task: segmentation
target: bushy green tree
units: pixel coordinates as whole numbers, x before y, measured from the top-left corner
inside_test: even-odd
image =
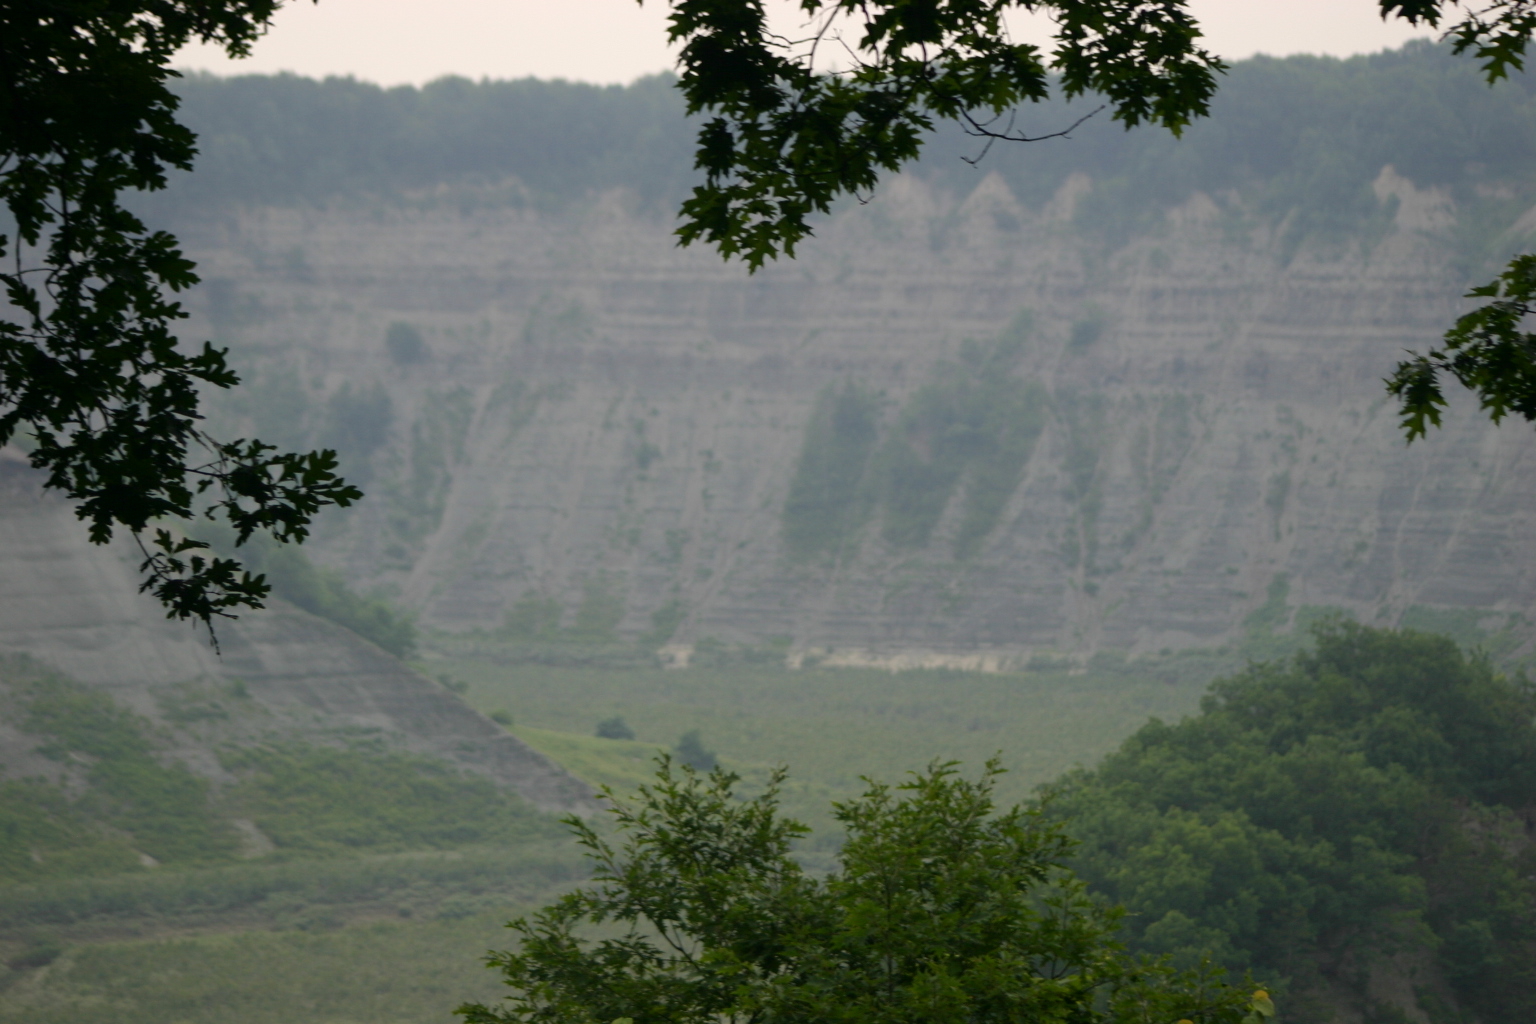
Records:
[[[681,737],[673,753],[681,764],[696,771],[709,772],[717,766],[717,756],[714,752],[705,748],[698,729],[687,730]]]
[[[847,835],[834,871],[822,878],[804,872],[790,851],[807,829],[778,813],[777,796],[784,772],[775,772],[765,792],[745,801],[734,793],[735,776],[717,770],[706,777],[663,760],[654,785],[642,788],[634,804],[613,800],[614,843],[584,821],[570,822],[595,867],[594,882],[511,927],[521,942],[518,950],[491,954],[488,963],[502,972],[513,993],[500,1005],[467,1004],[458,1011],[470,1024],[587,1024],[625,1019],[638,1024],[712,1024],[769,1020],[810,1024],[1023,1024],[1027,1022],[1229,1022],[1266,1017],[1273,1007],[1197,972],[1178,975],[1163,966],[1124,958],[1112,939],[1118,912],[1093,900],[1061,865],[1072,843],[1035,810],[995,811],[991,795],[996,763],[977,781],[962,779],[952,765],[938,764],[896,789],[872,782],[862,797],[834,806]],[[606,938],[590,938],[588,924],[605,925]]]
[[[1318,997],[1338,982],[1366,975],[1375,960],[1406,947],[1423,947],[1462,1003],[1491,1020],[1536,1020],[1536,861],[1516,812],[1536,807],[1536,692],[1496,673],[1484,659],[1465,657],[1449,639],[1335,622],[1316,630],[1316,650],[1282,663],[1260,665],[1214,684],[1200,715],[1175,725],[1151,722],[1093,771],[1071,774],[1059,783],[1051,812],[1070,817],[1072,833],[1082,841],[1072,863],[1093,888],[1128,907],[1125,936],[1135,950],[1191,959],[1210,953],[1230,968],[1250,970]],[[1287,1011],[1303,1020],[1328,1018],[1328,1008],[1297,997]]]
[[[635,739],[635,733],[621,715],[600,721],[597,725],[595,735],[600,738],[630,741]]]

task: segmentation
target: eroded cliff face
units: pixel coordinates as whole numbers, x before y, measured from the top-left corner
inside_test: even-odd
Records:
[[[497,629],[513,607],[558,609],[564,623],[635,637],[756,641],[777,637],[839,659],[969,657],[981,667],[1053,652],[1179,649],[1228,641],[1262,608],[1277,627],[1305,606],[1340,607],[1370,622],[1479,622],[1486,632],[1517,624],[1536,599],[1535,441],[1524,424],[1495,428],[1463,407],[1428,441],[1405,446],[1381,382],[1404,350],[1429,346],[1453,318],[1469,275],[1450,202],[1385,169],[1375,185],[1389,212],[1370,237],[1310,240],[1200,196],[1126,240],[1081,234],[1071,216],[1093,183],[1074,177],[1044,209],[1024,209],[995,177],[956,201],[906,179],[827,223],[799,255],[752,276],[703,250],[678,251],[665,225],[630,212],[617,194],[577,214],[509,208],[460,192],[426,195],[411,207],[257,210],[181,229],[206,278],[187,333],[231,344],[250,384],[223,406],[221,429],[292,444],[337,444],[371,495],[357,511],[328,517],[313,550],[363,588],[381,588],[442,630]],[[1516,244],[1533,225],[1527,217],[1485,245]]]
[[[137,593],[136,559],[127,543],[93,548],[66,503],[41,491],[41,476],[9,449],[0,458],[0,654],[24,654],[112,697],[160,726],[172,755],[206,778],[228,779],[216,753],[220,747],[277,739],[328,743],[370,741],[436,758],[499,781],[542,809],[586,812],[593,808],[590,789],[443,690],[349,631],[281,602],[217,627],[223,657],[216,655],[204,632],[166,619],[156,602]],[[37,754],[38,738],[20,731],[17,723],[0,720],[0,774],[53,776],[60,766]]]

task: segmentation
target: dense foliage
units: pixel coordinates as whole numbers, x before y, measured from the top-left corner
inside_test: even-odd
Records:
[[[1072,863],[1091,885],[1131,910],[1124,930],[1133,948],[1187,959],[1210,951],[1228,966],[1291,982],[1299,996],[1287,1002],[1302,1020],[1328,1019],[1317,1003],[1336,984],[1356,991],[1366,1014],[1374,1012],[1363,983],[1373,966],[1400,948],[1433,948],[1435,969],[1417,978],[1419,1003],[1430,1011],[1460,1003],[1490,1021],[1536,1019],[1536,852],[1528,833],[1536,802],[1536,691],[1506,679],[1444,638],[1334,623],[1316,630],[1316,650],[1284,663],[1260,665],[1214,684],[1200,715],[1172,726],[1153,720],[1093,771],[1067,776],[1058,786],[1053,812],[1071,818],[1071,832],[1083,842]]]
[[[1251,1000],[1197,972],[1183,975],[1121,958],[1111,939],[1116,914],[1092,900],[1061,865],[1071,842],[1037,813],[1016,808],[995,814],[991,794],[995,764],[976,782],[960,779],[949,765],[936,765],[896,790],[872,782],[862,796],[835,806],[847,834],[831,874],[813,878],[791,855],[791,845],[808,830],[777,812],[780,770],[754,799],[738,799],[731,773],[675,772],[664,758],[655,784],[641,789],[634,803],[612,801],[615,843],[579,819],[569,822],[596,867],[593,884],[570,893],[535,916],[512,922],[521,948],[490,956],[514,991],[502,1006],[466,1005],[458,1011],[473,1024],[630,1020],[644,1024],[735,1021],[1001,1022],[1028,1020],[1091,1022],[1238,1021],[1247,1010],[1272,1013],[1268,999]],[[606,923],[606,937],[592,937],[586,925]]]
[[[245,53],[278,7],[275,0],[149,0],[139,3],[101,3],[94,0],[30,0],[0,7],[0,63],[6,84],[0,103],[0,198],[8,211],[0,252],[11,264],[0,276],[8,306],[0,323],[0,445],[21,436],[33,466],[48,472],[46,484],[72,499],[94,542],[104,543],[123,527],[141,544],[144,585],[174,616],[210,622],[235,607],[259,605],[268,587],[232,559],[208,556],[204,542],[175,535],[158,523],[202,514],[227,521],[242,541],[259,531],[283,541],[303,541],[313,515],[328,504],[348,505],[361,494],[338,476],[333,452],[283,453],[257,440],[218,441],[200,429],[200,387],[229,388],[239,381],[219,348],[184,349],[172,329],[185,312],[170,296],[198,282],[172,235],[150,229],[120,202],[126,192],[163,189],[169,169],[191,167],[195,136],[174,118],[179,100],[167,87],[170,57],[191,40],[218,43],[234,54]]]

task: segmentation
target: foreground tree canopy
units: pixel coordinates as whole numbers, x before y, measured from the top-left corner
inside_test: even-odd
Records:
[[[827,212],[833,199],[871,190],[882,175],[918,157],[924,136],[940,118],[958,120],[981,139],[1029,141],[1006,117],[1022,103],[1046,99],[1055,84],[1066,97],[1095,93],[1127,127],[1150,121],[1178,133],[1191,119],[1205,114],[1223,63],[1196,45],[1201,33],[1181,3],[1150,0],[1045,3],[974,0],[928,3],[803,0],[807,37],[789,40],[770,31],[762,5],[738,0],[680,0],[674,4],[669,37],[682,44],[680,84],[691,113],[710,114],[698,134],[697,163],[706,180],[683,205],[682,241],[707,240],[725,255],[741,254],[751,268],[778,254],[792,255],[797,242],[809,234],[808,215]],[[1048,11],[1057,24],[1054,52],[1011,41],[1003,17],[1014,9]],[[829,54],[852,65],[832,74],[819,64]]]
[[[1315,650],[1282,662],[1258,665],[1213,684],[1199,715],[1171,725],[1152,720],[1092,771],[1073,772],[1057,782],[1049,808],[1080,842],[1070,862],[1092,889],[1128,907],[1122,936],[1135,951],[1188,963],[1206,957],[1281,987],[1288,1021],[1328,1022],[1346,999],[1367,1020],[1402,1020],[1367,980],[1397,959],[1416,964],[1415,1000],[1432,1020],[1536,1021],[1536,847],[1529,842],[1527,821],[1536,804],[1536,687],[1498,674],[1485,658],[1464,656],[1448,638],[1334,621],[1314,629]]]
[[[199,429],[199,390],[238,383],[221,349],[186,349],[171,331],[184,312],[171,296],[197,283],[193,268],[169,233],[151,230],[120,202],[125,194],[163,189],[168,169],[191,167],[196,140],[177,120],[169,61],[191,39],[218,43],[238,56],[267,28],[280,0],[21,0],[0,6],[0,59],[8,85],[0,106],[0,189],[11,220],[0,239],[8,308],[0,322],[0,444],[19,437],[51,486],[73,499],[97,544],[126,528],[143,550],[144,586],[175,616],[204,621],[263,603],[268,583],[166,525],[203,516],[228,522],[241,544],[256,533],[301,542],[320,508],[349,504],[362,494],[338,476],[334,452],[284,453],[255,439],[219,440]],[[915,159],[935,123],[954,119],[978,139],[978,156],[998,140],[1029,141],[1012,120],[1017,107],[1052,95],[1096,97],[1126,128],[1150,122],[1176,132],[1207,112],[1223,64],[1199,46],[1200,30],[1180,0],[803,0],[804,38],[776,36],[755,0],[673,0],[669,33],[681,47],[681,87],[691,112],[702,116],[695,160],[704,180],[682,204],[681,241],[704,241],[754,267],[793,250],[836,199],[869,192],[883,175]],[[1473,294],[1494,300],[1456,325],[1443,347],[1402,364],[1392,381],[1411,438],[1439,421],[1444,373],[1473,389],[1495,421],[1512,411],[1536,419],[1535,337],[1521,330],[1533,293],[1531,266],[1517,261],[1500,280]],[[1382,15],[1447,29],[1456,51],[1472,53],[1492,81],[1520,69],[1536,20],[1536,0],[1505,0],[1463,10],[1455,0],[1379,0]],[[1011,41],[1004,17],[1015,10],[1048,14],[1056,28],[1049,48]]]
[[[1326,1024],[1345,1010],[1367,1021],[1399,1021],[1414,1006],[1436,1021],[1536,1020],[1536,854],[1526,825],[1536,801],[1536,687],[1504,676],[1442,636],[1368,628],[1334,618],[1314,627],[1315,649],[1214,682],[1199,714],[1172,725],[1153,720],[1094,768],[1061,777],[1037,807],[996,811],[990,799],[996,764],[974,782],[939,764],[897,788],[871,783],[862,796],[834,807],[847,838],[830,873],[807,873],[790,852],[806,829],[778,814],[776,776],[762,795],[741,800],[732,775],[663,766],[656,783],[628,802],[611,798],[612,830],[570,821],[595,867],[593,882],[512,926],[518,945],[488,958],[512,990],[504,1002],[461,1007],[470,1024],[702,1024],[725,1021],[1152,1022],[1264,1021],[1268,1003],[1218,981],[1252,972],[1297,1024]]]
[[[633,805],[609,797],[618,845],[578,818],[569,822],[594,864],[595,880],[531,918],[512,923],[521,948],[490,956],[514,992],[500,1005],[467,1004],[458,1011],[471,1024],[581,1024],[626,1020],[640,1024],[716,1024],[720,1022],[1021,1022],[1026,1021],[1259,1023],[1274,1014],[1268,995],[1217,983],[1209,970],[1174,971],[1163,964],[1124,957],[1112,937],[1119,913],[1090,898],[1061,863],[1072,844],[1038,813],[1017,808],[995,814],[991,794],[995,763],[974,783],[958,776],[951,765],[936,765],[895,790],[873,783],[860,798],[836,806],[836,817],[848,831],[834,871],[822,878],[805,873],[789,851],[807,829],[777,813],[778,772],[762,795],[743,801],[732,792],[737,777],[717,769],[706,777],[663,761],[655,785],[642,788]],[[606,925],[607,939],[586,937],[588,924]]]
[[[174,119],[178,100],[167,88],[170,58],[191,39],[221,43],[231,54],[244,54],[274,13],[278,0],[150,0],[134,3],[88,0],[25,0],[0,6],[0,60],[8,86],[0,103],[0,190],[10,215],[12,232],[0,235],[8,307],[0,324],[0,444],[20,436],[50,486],[74,500],[94,542],[103,544],[122,526],[141,543],[143,584],[176,617],[210,621],[237,606],[259,606],[270,588],[231,559],[211,557],[206,543],[174,534],[160,523],[202,515],[227,521],[242,543],[259,530],[281,541],[303,541],[313,515],[328,504],[349,505],[362,494],[337,476],[334,452],[282,453],[257,440],[218,441],[199,429],[199,387],[237,384],[221,349],[185,350],[171,330],[182,308],[169,297],[198,281],[172,235],[148,227],[121,204],[124,193],[164,188],[168,168],[190,168],[195,138]]]

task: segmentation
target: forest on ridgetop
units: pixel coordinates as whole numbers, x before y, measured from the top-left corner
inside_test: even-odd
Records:
[[[1417,42],[1399,50],[1344,59],[1318,57],[1254,58],[1237,63],[1226,74],[1207,118],[1194,123],[1180,140],[1157,130],[1126,131],[1103,114],[1090,118],[1064,139],[992,146],[975,167],[960,158],[981,156],[982,144],[951,127],[934,132],[914,173],[955,191],[966,192],[986,173],[997,173],[1026,206],[1043,204],[1072,174],[1088,174],[1095,182],[1094,200],[1078,213],[1081,227],[1121,238],[1200,189],[1219,200],[1239,194],[1249,210],[1278,219],[1295,210],[1294,232],[1346,235],[1363,229],[1380,211],[1370,184],[1388,163],[1419,186],[1448,188],[1459,203],[1488,206],[1494,218],[1528,197],[1512,192],[1536,156],[1536,89],[1520,75],[1488,88],[1472,62],[1452,56],[1446,47]],[[452,200],[563,206],[609,189],[625,189],[645,210],[668,216],[692,181],[692,126],[669,76],[649,77],[623,88],[537,80],[481,81],[447,77],[424,86],[385,88],[351,79],[310,80],[289,75],[221,78],[191,73],[178,84],[185,120],[201,137],[195,173],[178,175],[170,192],[148,200],[159,214],[202,215],[229,205],[308,205],[347,201],[431,201],[430,191],[449,186]],[[1092,97],[1070,103],[1046,102],[1024,111],[1016,127],[1033,135],[1062,130],[1095,107]]]

